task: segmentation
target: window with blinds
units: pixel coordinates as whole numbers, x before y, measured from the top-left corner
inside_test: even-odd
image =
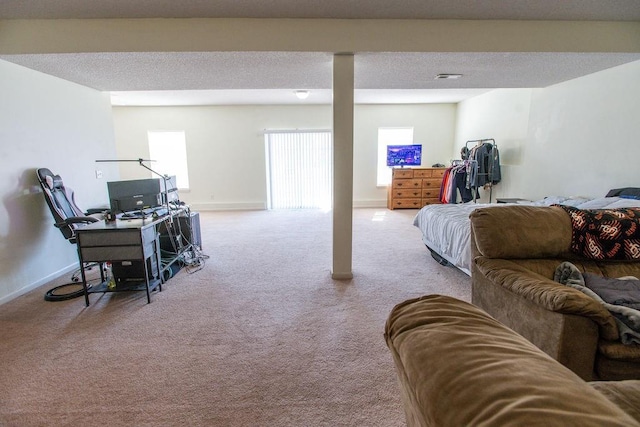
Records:
[[[270,131],[265,133],[268,191],[268,209],[330,209],[332,204],[332,143],[330,131]]]

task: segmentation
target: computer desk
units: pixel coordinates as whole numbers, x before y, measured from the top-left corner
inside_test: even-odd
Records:
[[[186,214],[186,209],[174,209],[169,214],[159,217],[150,217],[143,219],[118,219],[114,221],[100,221],[86,225],[76,230],[77,248],[81,266],[88,262],[96,262],[101,264],[101,283],[95,286],[88,287],[83,267],[81,273],[86,306],[90,305],[89,294],[126,291],[146,291],[147,303],[151,303],[151,292],[156,289],[162,291],[163,275],[163,269],[167,268],[185,252],[190,249],[191,243],[182,248],[164,268],[161,263],[160,238],[160,226],[178,216]],[[111,279],[104,276],[102,264],[108,262],[123,262],[141,262],[144,270],[144,280],[123,287],[114,286],[114,282],[109,283]],[[164,231],[170,228],[165,224]]]

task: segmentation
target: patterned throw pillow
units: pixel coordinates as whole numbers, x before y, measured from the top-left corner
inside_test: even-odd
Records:
[[[627,208],[592,210],[583,210],[568,206],[558,205],[569,214],[572,225],[572,237],[571,250],[575,253],[590,259],[603,260],[607,259],[630,260],[640,260],[640,208]]]

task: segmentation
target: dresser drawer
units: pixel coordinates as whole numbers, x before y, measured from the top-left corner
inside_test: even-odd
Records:
[[[397,169],[393,169],[393,178],[398,178],[402,179],[405,178],[410,179],[415,177],[414,174],[414,170],[412,169],[399,169],[395,168]]]
[[[406,199],[394,199],[393,203],[393,207],[396,208],[418,208],[422,207],[422,199],[420,198],[408,198]]]
[[[436,204],[440,204],[440,200],[437,198],[423,198],[422,201],[422,205]]]
[[[394,189],[400,189],[409,188],[407,189],[415,188],[420,189],[422,186],[422,179],[397,179],[399,180],[394,180],[392,185]]]
[[[440,188],[442,183],[442,179],[441,179],[435,178],[437,179],[423,179],[422,182],[422,188],[426,189],[429,188]]]
[[[413,172],[413,177],[416,178],[430,178],[434,176],[433,173],[434,171],[431,169],[414,169]]]
[[[393,197],[396,198],[418,198],[423,197],[422,192],[422,190],[418,189],[394,189],[393,192]]]
[[[440,190],[435,188],[429,188],[427,189],[423,189],[421,194],[422,198],[433,198],[438,199],[440,195]]]
[[[433,168],[431,177],[436,178],[440,178],[444,177],[444,174],[446,169],[444,168],[440,168],[438,169],[434,169]]]

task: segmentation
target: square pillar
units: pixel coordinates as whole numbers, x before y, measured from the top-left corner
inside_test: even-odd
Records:
[[[335,54],[333,61],[333,200],[333,255],[332,278],[339,280],[347,280],[353,278],[352,267],[352,233],[353,201],[353,146],[354,124],[354,54]]]

